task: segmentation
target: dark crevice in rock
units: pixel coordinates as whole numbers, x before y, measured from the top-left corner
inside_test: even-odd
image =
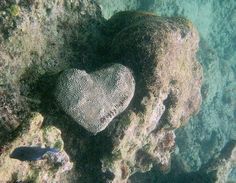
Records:
[[[2,90],[0,93],[0,142],[0,146],[2,146],[7,143],[11,142],[15,137],[19,135],[23,127],[24,129],[25,127],[25,121],[28,119],[29,115],[29,110],[30,110],[27,103],[21,95],[20,97],[19,91],[15,88],[9,87],[8,90]]]
[[[130,179],[132,183],[147,183],[145,182],[152,183],[214,183],[214,181],[207,175],[201,172],[195,172],[187,173],[183,171],[183,168],[179,167],[175,160],[172,160],[172,164],[171,171],[165,174],[163,174],[163,173],[158,166],[154,166],[152,170],[148,172],[144,173],[137,173],[131,176]]]
[[[152,166],[153,165],[155,161],[153,159],[149,154],[142,150],[140,150],[136,152],[136,159],[138,166],[139,166],[145,171],[149,171]]]
[[[226,182],[224,181],[225,172],[227,175],[227,169],[228,167],[226,162],[231,160],[229,159],[233,157],[232,153],[235,149],[236,141],[234,139],[226,144],[226,145],[221,151],[219,155],[213,158],[208,162],[206,164],[202,165],[199,171],[189,172],[185,172],[185,170],[178,161],[178,158],[172,158],[172,165],[171,170],[168,174],[163,174],[157,166],[153,168],[150,172],[144,173],[137,173],[130,177],[131,182],[136,183],[147,183],[145,182],[154,183],[207,183],[222,182]]]
[[[158,125],[154,131],[153,132],[153,133],[157,133],[160,129],[167,128],[168,128],[168,129],[172,127],[170,123],[171,116],[170,111],[170,110],[174,108],[177,100],[177,98],[172,91],[168,94],[167,98],[163,101],[164,107],[165,105],[165,110],[160,119]]]

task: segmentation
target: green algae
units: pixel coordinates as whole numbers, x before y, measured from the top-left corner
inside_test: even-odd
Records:
[[[21,9],[19,5],[15,4],[13,5],[11,5],[9,9],[9,12],[11,16],[15,17],[20,15]]]
[[[61,151],[61,149],[62,151],[64,147],[64,143],[63,141],[60,137],[61,133],[60,130],[59,130],[53,126],[47,126],[42,129],[43,131],[43,137],[45,141],[46,145],[46,146],[53,147]]]
[[[40,169],[34,168],[29,172],[28,173],[28,174],[25,180],[24,181],[24,182],[29,183],[39,183]]]

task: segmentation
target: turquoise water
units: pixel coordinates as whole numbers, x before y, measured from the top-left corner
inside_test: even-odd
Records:
[[[198,30],[200,35],[199,51],[197,56],[200,63],[202,64],[204,72],[204,81],[202,89],[203,102],[199,113],[191,119],[186,126],[176,131],[177,138],[177,149],[173,156],[173,159],[184,165],[187,172],[192,172],[197,171],[213,157],[219,153],[226,144],[231,140],[236,140],[236,1],[234,0],[183,0],[118,0],[114,1],[106,0],[97,0],[101,7],[104,17],[108,18],[118,11],[127,10],[136,10],[149,11],[158,15],[171,16],[184,16],[191,20]],[[154,173],[147,173],[145,177],[149,177],[144,182],[155,182],[155,178],[150,179]],[[234,173],[231,173],[229,180],[236,181]],[[143,182],[140,179],[134,179],[139,182]]]

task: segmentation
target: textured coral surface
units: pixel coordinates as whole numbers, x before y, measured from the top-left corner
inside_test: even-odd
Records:
[[[82,126],[87,130],[95,134],[105,129],[114,118],[126,109],[130,102],[133,97],[135,89],[135,82],[132,74],[130,70],[126,67],[120,64],[113,64],[111,67],[103,68],[95,72],[89,74],[84,71],[76,69],[72,69],[64,71],[60,76],[57,83],[55,91],[55,95],[58,102],[63,110],[69,115],[78,123]]]

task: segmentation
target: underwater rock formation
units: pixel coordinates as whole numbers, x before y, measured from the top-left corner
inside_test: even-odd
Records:
[[[104,30],[104,34],[108,36],[108,45],[111,44],[110,50],[108,51],[110,60],[114,60],[130,68],[134,73],[136,84],[135,94],[130,109],[125,111],[121,116],[115,119],[116,121],[110,125],[107,131],[112,139],[113,146],[112,155],[103,159],[103,170],[112,172],[115,176],[112,182],[126,182],[129,176],[137,171],[144,172],[150,170],[154,164],[158,164],[164,171],[168,170],[170,163],[170,155],[174,148],[175,144],[175,137],[174,130],[187,122],[190,116],[198,112],[201,101],[200,89],[202,81],[202,72],[200,64],[196,61],[195,54],[198,48],[198,42],[199,40],[197,31],[189,21],[183,18],[168,18],[156,16],[152,14],[135,12],[122,12],[113,16],[105,25]]]
[[[110,181],[117,182],[126,181],[130,175],[138,171],[148,171],[155,164],[164,171],[168,170],[170,162],[170,156],[175,146],[175,134],[174,130],[186,122],[190,116],[197,112],[201,101],[200,90],[202,73],[200,67],[195,58],[198,42],[198,35],[190,22],[182,18],[165,18],[146,13],[127,12],[118,14],[108,21],[103,18],[100,10],[94,1],[86,0],[58,0],[52,1],[37,0],[33,1],[0,1],[0,111],[1,121],[0,136],[1,140],[0,155],[1,166],[0,175],[6,181],[28,180],[37,182],[52,182],[52,177],[60,182],[104,182],[102,178],[101,166]],[[128,108],[122,113],[114,118],[105,130],[93,136],[66,116],[54,105],[54,98],[49,94],[56,81],[53,77],[64,70],[74,68],[92,73],[108,63],[119,63],[132,70],[136,85],[134,95]],[[28,145],[50,146],[54,147],[63,143],[58,128],[61,131],[68,155],[62,150],[62,156],[49,155],[45,160],[32,163],[22,162],[10,159],[9,155],[16,147]],[[39,111],[45,120],[42,129],[37,129],[25,131],[29,126],[27,116],[33,111]],[[71,169],[71,158],[76,168],[59,176],[60,172]],[[41,141],[44,133],[46,137]],[[42,125],[34,125],[38,128]]]
[[[7,87],[6,89],[0,90],[0,139],[3,139],[7,133],[10,133],[16,129],[20,125],[21,121],[27,118],[29,111],[29,107],[25,104],[25,100],[19,94],[19,92],[14,90],[13,88]]]
[[[235,74],[236,68],[235,36],[236,28],[236,1],[230,0],[224,3],[220,0],[210,0],[206,1],[196,0],[191,1],[185,0],[167,0],[163,1],[159,0],[150,0],[148,1],[142,1],[146,4],[151,3],[150,7],[146,8],[143,6],[138,7],[146,11],[150,11],[162,16],[175,16],[177,15],[185,17],[191,20],[199,32],[201,38],[197,57],[203,68],[204,72],[204,80],[202,90],[203,101],[200,112],[193,118],[189,122],[185,127],[181,128],[176,131],[176,143],[179,148],[177,156],[180,166],[184,167],[186,171],[190,172],[199,170],[202,165],[207,163],[211,158],[221,151],[227,142],[233,139],[236,140],[236,122],[235,124],[236,110],[235,94],[236,88]],[[128,9],[130,4],[127,0],[125,9]],[[111,11],[103,9],[105,11]]]
[[[23,181],[28,182],[32,181],[35,182],[54,182],[59,180],[62,173],[71,169],[72,169],[73,163],[71,163],[69,157],[63,149],[64,147],[64,143],[62,139],[60,130],[53,126],[49,126],[41,128],[43,121],[43,116],[37,112],[36,114],[32,114],[32,117],[28,120],[28,124],[24,132],[10,144],[8,146],[4,146],[1,154],[0,155],[0,182],[19,182]],[[51,147],[55,148],[59,150],[58,154],[52,153],[46,153],[42,160],[32,162],[26,161],[20,161],[15,159],[11,159],[9,155],[15,148],[20,146],[44,146]]]
[[[131,178],[130,183],[140,183],[149,182],[148,178],[152,177],[151,182],[166,183],[222,183],[231,183],[235,182],[235,178],[234,173],[236,166],[236,141],[231,139],[226,145],[219,153],[212,157],[210,161],[203,165],[201,167],[198,171],[186,172],[186,169],[179,164],[173,163],[172,171],[167,174],[161,174],[161,172],[155,169],[156,172],[153,171],[149,172],[149,176],[142,174],[136,175]],[[177,159],[173,158],[171,159],[175,161]]]
[[[236,141],[231,139],[221,151],[218,155],[217,157],[213,158],[205,165],[199,170],[205,177],[209,177],[211,183],[224,183],[228,181],[230,181],[229,178],[229,176],[234,167],[235,169],[236,167]]]
[[[135,88],[135,82],[132,74],[129,69],[124,66],[120,64],[115,64],[109,67],[101,69],[95,72],[89,74],[84,71],[76,69],[72,69],[64,71],[60,76],[56,86],[55,95],[58,102],[63,110],[87,130],[95,134],[105,129],[110,122],[118,115],[126,109],[130,102],[133,97]]]

